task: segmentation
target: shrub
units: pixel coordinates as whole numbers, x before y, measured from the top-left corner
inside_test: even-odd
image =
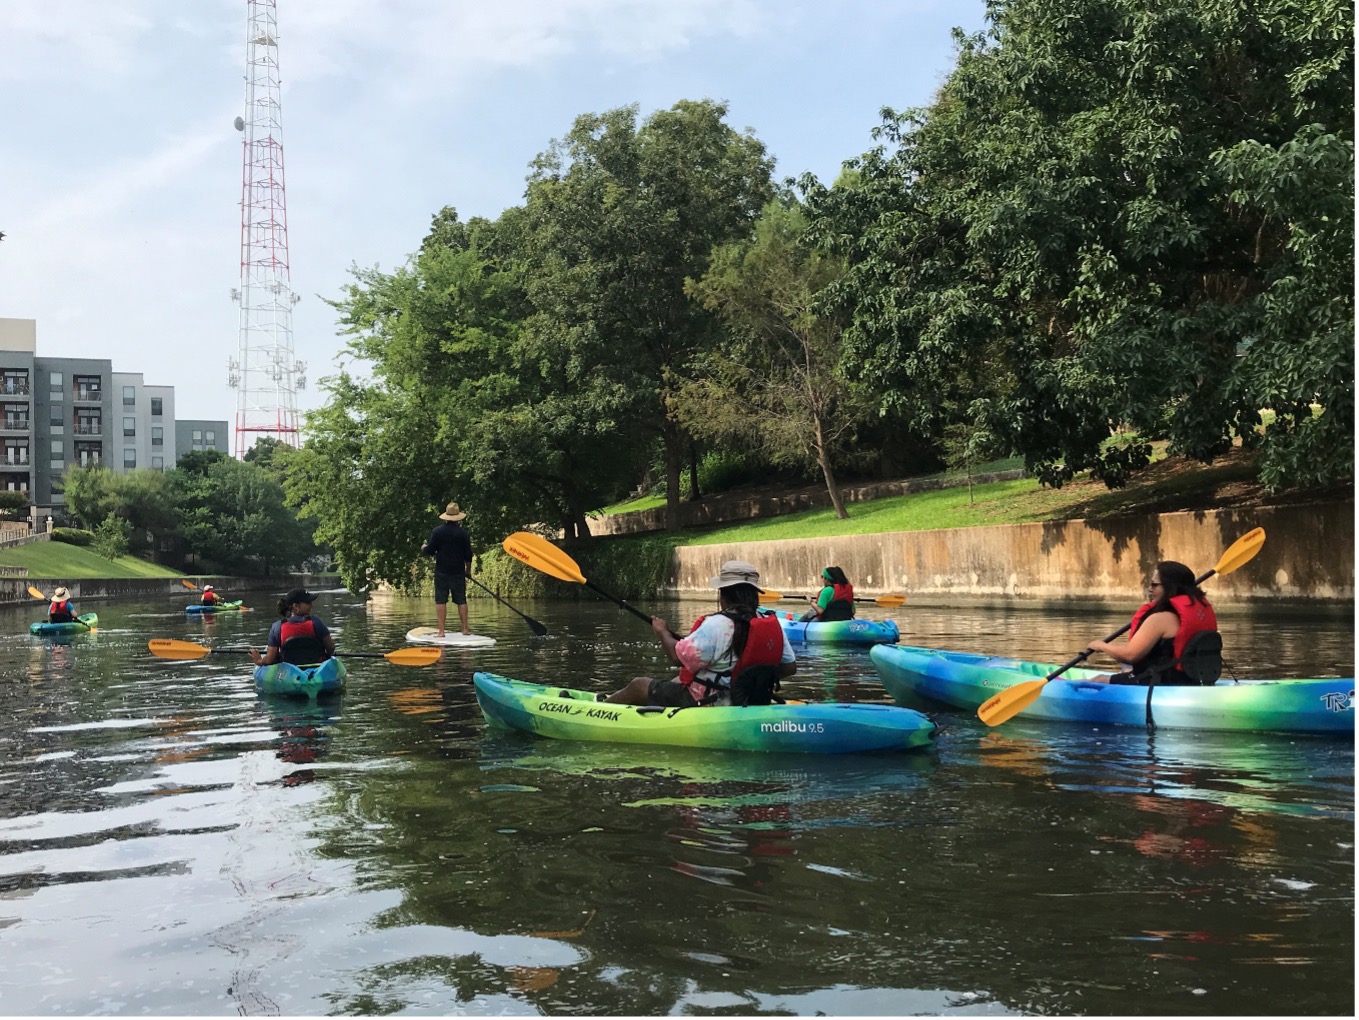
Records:
[[[96,529],[94,547],[100,555],[110,560],[116,560],[128,554],[130,526],[127,521],[110,513],[103,520]]]
[[[82,529],[59,527],[53,530],[51,534],[51,540],[79,546],[89,546],[95,542],[95,532]]]

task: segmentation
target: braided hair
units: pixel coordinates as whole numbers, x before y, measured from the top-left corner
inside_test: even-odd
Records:
[[[721,607],[721,614],[732,620],[734,627],[731,648],[734,658],[739,659],[743,652],[749,635],[751,620],[758,614],[759,600],[759,591],[754,585],[743,583],[719,588],[719,599]]]

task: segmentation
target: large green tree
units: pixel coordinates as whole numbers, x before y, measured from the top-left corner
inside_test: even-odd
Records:
[[[1167,438],[1172,451],[1208,462],[1238,437],[1261,446],[1262,476],[1276,486],[1349,476],[1353,463],[1353,13],[1339,0],[1169,0],[1149,5],[1139,0],[992,0],[987,33],[961,38],[958,65],[929,109],[886,115],[878,148],[858,159],[850,185],[816,191],[814,235],[851,267],[827,297],[853,319],[846,333],[847,359],[884,404],[943,429],[951,406],[1012,446],[1046,482],[1058,484],[1085,468],[1114,485],[1147,459],[1147,445],[1108,442],[1121,425],[1148,439]],[[1274,415],[1260,440],[1261,410]]]
[[[737,449],[757,449],[774,465],[813,466],[820,470],[838,517],[847,517],[834,466],[868,412],[868,404],[846,384],[840,370],[840,342],[843,324],[835,314],[813,309],[814,297],[842,274],[840,261],[805,247],[806,216],[792,195],[768,204],[749,239],[718,247],[704,276],[689,283],[689,294],[727,323],[727,335],[696,360],[699,372],[680,386],[675,402],[681,422],[697,437]]]
[[[647,444],[658,436],[664,450],[668,524],[678,526],[681,470],[693,444],[679,420],[675,398],[698,350],[717,339],[719,326],[713,316],[685,294],[685,280],[703,274],[714,247],[744,237],[772,193],[772,163],[760,141],[725,124],[725,103],[683,101],[638,123],[635,106],[578,117],[570,132],[537,158],[530,177],[524,214],[523,261],[525,291],[535,310],[525,327],[539,361],[559,374],[555,390],[564,396],[581,387],[594,392],[595,412],[610,417],[617,443]]]

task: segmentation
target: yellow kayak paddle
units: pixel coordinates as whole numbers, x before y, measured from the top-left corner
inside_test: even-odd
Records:
[[[174,660],[199,660],[210,654],[248,654],[250,648],[238,647],[211,647],[187,641],[170,639],[154,639],[148,642],[148,649],[157,657]],[[418,667],[432,664],[442,656],[441,648],[402,648],[383,653],[373,652],[335,652],[336,657],[347,658],[382,658],[397,665]]]

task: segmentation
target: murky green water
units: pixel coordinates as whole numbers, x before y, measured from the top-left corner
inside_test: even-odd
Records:
[[[1250,735],[1220,736],[1009,724],[991,732],[962,715],[943,713],[937,750],[919,755],[817,759],[557,743],[485,730],[469,684],[474,667],[605,690],[662,664],[645,626],[603,604],[543,603],[523,607],[554,632],[537,640],[515,615],[477,601],[475,629],[500,639],[493,651],[454,653],[427,670],[354,660],[344,699],[315,709],[256,697],[242,656],[166,664],[145,653],[148,637],[262,639],[269,613],[189,621],[166,601],[97,606],[104,629],[62,645],[18,635],[31,614],[0,611],[0,717],[0,1011],[6,1014],[469,1013],[633,1014],[830,1013],[1352,1014],[1354,1002],[1354,744]],[[908,607],[895,613],[909,641],[1059,659],[1122,621],[1021,611]],[[1239,676],[1353,674],[1352,619],[1287,617],[1223,614]],[[348,650],[398,648],[408,627],[433,621],[425,603],[326,594],[317,606]],[[806,656],[795,689],[811,698],[887,700],[863,652]],[[677,625],[704,606],[669,607]]]

